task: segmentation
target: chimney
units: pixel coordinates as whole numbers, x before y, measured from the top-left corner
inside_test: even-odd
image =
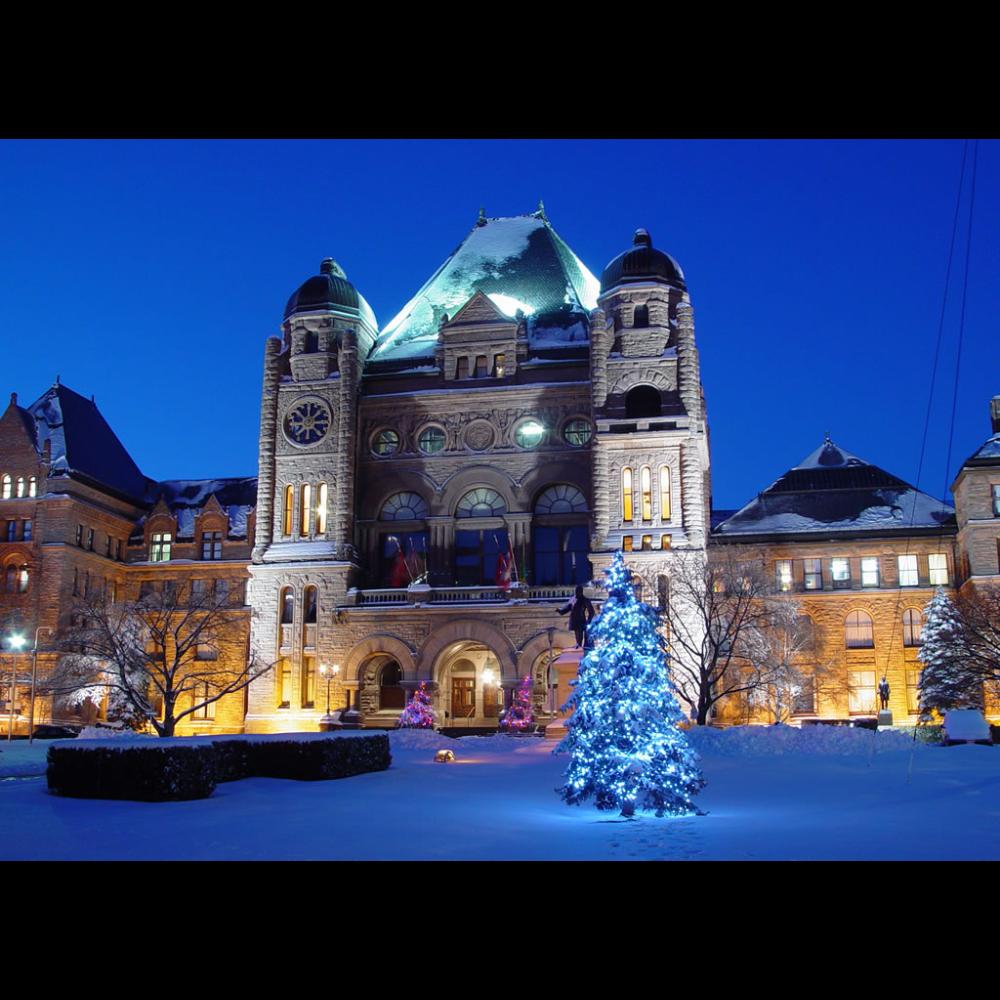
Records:
[[[1000,394],[992,398],[990,406],[991,415],[992,431],[995,434],[1000,433]]]

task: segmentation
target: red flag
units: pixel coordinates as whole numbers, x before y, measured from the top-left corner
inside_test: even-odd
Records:
[[[400,588],[408,585],[410,576],[408,567],[401,547],[397,541],[397,551],[390,571],[389,582],[389,586],[393,588]]]
[[[509,589],[512,583],[513,561],[513,553],[508,542],[508,550],[499,552],[498,557],[495,578],[496,586],[500,589],[505,591]]]

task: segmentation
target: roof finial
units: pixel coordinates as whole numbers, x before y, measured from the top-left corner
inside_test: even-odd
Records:
[[[544,221],[548,221],[545,212],[544,204],[542,199],[540,198],[538,203],[538,207],[535,214],[536,216]]]
[[[60,376],[58,373],[55,378],[54,386],[55,385],[59,385],[60,383]]]
[[[832,442],[829,431],[825,431],[824,434],[824,443],[832,443]]]
[[[10,406],[17,406],[17,392],[11,392],[10,399]]]
[[[480,207],[479,211],[479,215],[476,224],[477,227],[481,227],[487,225],[487,220],[485,215],[485,211],[484,207]]]

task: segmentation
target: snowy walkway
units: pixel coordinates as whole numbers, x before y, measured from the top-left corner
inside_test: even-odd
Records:
[[[452,741],[424,733],[392,734],[394,763],[390,770],[339,781],[306,783],[261,778],[223,784],[209,800],[157,804],[67,799],[48,795],[43,777],[23,777],[43,770],[45,745],[0,747],[0,776],[22,775],[0,779],[0,856],[4,859],[968,859],[1000,859],[1000,747],[916,748],[911,783],[907,783],[909,741],[850,730],[818,735],[777,730],[696,733],[708,785],[698,800],[708,816],[661,820],[646,815],[632,822],[585,807],[567,807],[554,792],[566,764],[545,742],[497,737]],[[453,765],[433,763],[433,748],[451,747],[460,759]]]

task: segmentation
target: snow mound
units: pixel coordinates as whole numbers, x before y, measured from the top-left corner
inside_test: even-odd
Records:
[[[878,732],[844,726],[809,726],[801,728],[779,725],[775,726],[744,726],[719,729],[708,727],[692,727],[686,734],[691,743],[700,754],[709,756],[738,757],[770,756],[786,754],[802,754],[862,756],[877,752],[909,750],[915,746],[921,749],[927,749],[924,744],[914,742],[910,733],[894,730]]]
[[[81,740],[136,739],[146,740],[147,739],[156,738],[154,734],[140,733],[126,729],[122,730],[100,727],[86,726],[75,739]]]
[[[510,735],[503,733],[487,736],[464,736],[457,739],[442,735],[434,731],[423,729],[401,729],[388,732],[392,752],[401,751],[414,751],[433,752],[439,749],[450,749],[460,758],[464,747],[465,752],[507,752],[543,743],[541,738]]]

